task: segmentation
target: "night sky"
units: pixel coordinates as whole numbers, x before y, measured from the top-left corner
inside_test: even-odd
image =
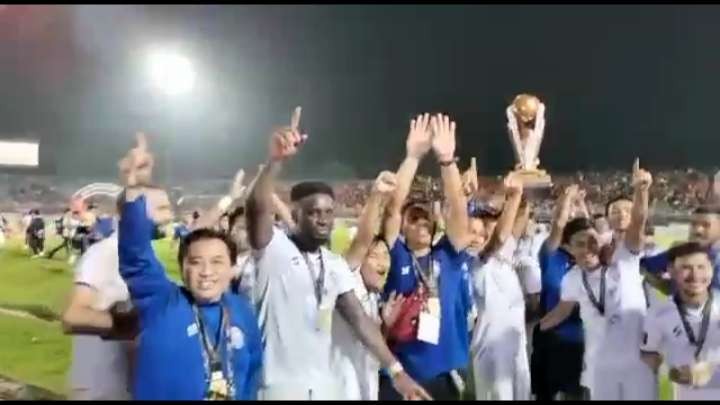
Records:
[[[112,176],[117,159],[129,145],[137,128],[147,131],[155,148],[172,157],[177,176],[230,176],[237,167],[253,167],[263,159],[270,127],[286,123],[295,104],[304,106],[302,124],[311,140],[286,173],[290,177],[374,177],[379,170],[397,167],[402,158],[409,119],[416,113],[444,111],[458,122],[459,154],[466,164],[475,155],[482,173],[497,174],[513,166],[512,152],[505,129],[504,108],[518,92],[536,93],[547,105],[545,140],[540,153],[541,165],[554,173],[607,168],[629,169],[635,155],[650,169],[692,166],[702,168],[718,165],[720,100],[720,6],[697,6],[435,5],[353,6],[10,6],[0,11],[0,75],[4,101],[0,105],[0,133],[9,135],[32,132],[41,140],[42,174]],[[143,55],[154,46],[176,47],[195,62],[200,78],[193,94],[172,99],[164,98],[149,88]]]

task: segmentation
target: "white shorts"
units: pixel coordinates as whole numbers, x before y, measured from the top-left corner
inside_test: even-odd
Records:
[[[624,366],[596,366],[589,389],[591,400],[657,400],[658,394],[658,388],[657,377],[647,365],[638,360],[638,362],[634,364]]]

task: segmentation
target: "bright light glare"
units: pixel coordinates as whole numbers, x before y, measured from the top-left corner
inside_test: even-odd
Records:
[[[39,144],[35,142],[22,142],[0,141],[0,165],[37,167],[39,163]]]
[[[149,63],[151,79],[156,86],[169,95],[175,95],[190,92],[195,84],[196,75],[189,59],[179,54],[167,53],[158,53],[151,55]]]

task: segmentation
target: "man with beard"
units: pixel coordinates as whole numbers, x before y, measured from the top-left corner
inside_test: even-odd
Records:
[[[275,179],[282,162],[295,155],[306,137],[299,133],[300,107],[293,114],[290,126],[282,127],[273,133],[270,144],[269,158],[246,204],[246,216],[249,240],[256,258],[256,276],[253,296],[265,345],[264,368],[259,398],[266,400],[311,400],[340,399],[342,395],[331,370],[331,344],[332,312],[337,309],[363,343],[390,372],[396,389],[407,399],[430,399],[429,395],[409,377],[387,347],[379,328],[365,313],[361,304],[353,292],[354,285],[349,267],[343,258],[329,251],[325,246],[328,242],[334,219],[334,198],[332,188],[322,182],[305,182],[297,184],[290,191],[296,228],[289,235],[274,227],[273,194]]]
[[[469,356],[469,337],[467,319],[472,307],[469,291],[467,271],[462,271],[466,260],[461,253],[468,243],[468,220],[466,199],[463,191],[462,180],[455,158],[455,124],[448,117],[439,114],[431,119],[429,114],[423,114],[412,121],[406,143],[407,155],[397,172],[398,184],[395,194],[389,204],[385,224],[385,237],[391,253],[391,267],[384,290],[386,298],[393,292],[404,295],[408,300],[421,299],[424,307],[417,315],[410,314],[411,318],[418,317],[410,325],[398,322],[389,333],[391,348],[411,376],[418,381],[437,399],[460,399],[465,385],[460,376],[466,370]],[[447,198],[447,218],[445,234],[436,244],[432,244],[436,223],[430,201],[406,201],[414,177],[420,161],[432,148],[440,168],[444,193]],[[383,376],[380,383],[380,399],[398,399],[399,395],[392,388],[387,377]],[[399,337],[402,327],[410,327],[412,336]]]
[[[671,276],[678,287],[673,298],[650,309],[645,319],[644,328],[644,336],[641,349],[643,359],[656,373],[663,360],[671,367],[669,375],[671,380],[677,384],[675,399],[682,400],[712,400],[720,398],[720,321],[720,292],[710,287],[713,276],[713,269],[706,247],[697,242],[690,242],[671,248],[668,252]]]
[[[616,244],[611,262],[602,263],[601,258],[601,247],[598,235],[590,221],[584,218],[575,219],[566,226],[564,232],[576,265],[563,277],[560,303],[540,321],[540,330],[548,330],[568,318],[578,303],[583,324],[586,347],[584,358],[586,367],[583,378],[589,386],[592,400],[651,400],[657,397],[657,380],[646,364],[641,361],[638,351],[632,347],[639,346],[642,339],[642,324],[647,305],[639,267],[639,261],[642,253],[644,232],[648,214],[649,189],[652,179],[650,173],[641,169],[637,158],[634,164],[632,181],[635,192],[629,223],[620,243]]]

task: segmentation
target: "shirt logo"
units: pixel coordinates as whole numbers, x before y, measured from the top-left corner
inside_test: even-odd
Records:
[[[193,323],[187,327],[187,336],[190,337],[191,337],[197,334],[198,332],[198,327],[196,323]]]
[[[244,334],[240,329],[235,326],[233,326],[230,331],[230,345],[233,350],[237,350],[241,349],[244,345]]]
[[[673,329],[673,333],[675,337],[680,337],[680,336],[682,333],[681,327],[680,326],[677,326]]]
[[[300,258],[296,256],[293,256],[291,260],[292,265],[297,266],[301,265],[300,264]]]
[[[410,266],[403,266],[401,269],[401,273],[402,275],[406,275],[410,273]]]

